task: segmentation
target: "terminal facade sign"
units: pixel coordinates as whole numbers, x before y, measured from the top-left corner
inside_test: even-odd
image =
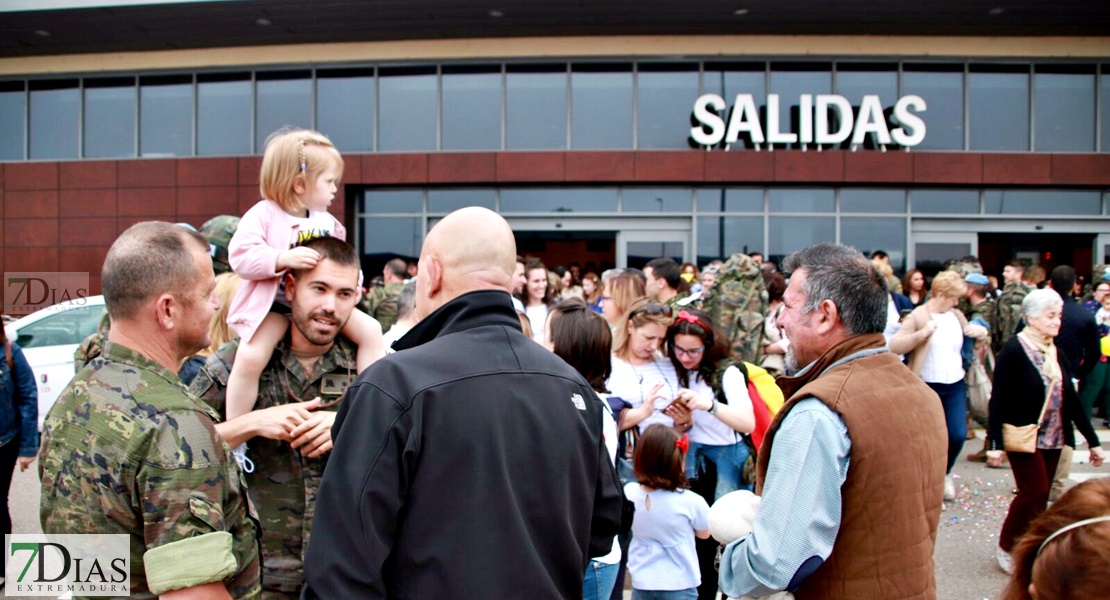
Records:
[[[926,126],[921,114],[927,109],[925,100],[919,96],[907,95],[900,98],[891,109],[885,110],[878,95],[865,95],[857,108],[853,106],[846,97],[830,94],[802,94],[792,109],[792,130],[780,132],[780,95],[768,94],[762,120],[752,94],[737,94],[730,110],[723,97],[716,94],[704,94],[695,101],[693,115],[696,125],[690,129],[690,138],[697,147],[729,149],[731,145],[742,139],[754,146],[784,144],[839,145],[845,143],[861,147],[870,136],[879,146],[896,145],[910,149],[925,140]]]

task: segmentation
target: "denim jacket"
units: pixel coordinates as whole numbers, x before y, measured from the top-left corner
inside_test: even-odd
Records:
[[[12,343],[11,348],[14,370],[9,367],[0,344],[0,445],[6,444],[19,437],[19,457],[36,456],[39,444],[37,387],[34,374],[18,344]]]

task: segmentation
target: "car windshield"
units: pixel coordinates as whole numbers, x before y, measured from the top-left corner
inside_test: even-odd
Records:
[[[97,330],[103,308],[102,306],[83,306],[64,311],[40,320],[21,328],[15,343],[24,348],[34,348],[61,345],[78,344]]]

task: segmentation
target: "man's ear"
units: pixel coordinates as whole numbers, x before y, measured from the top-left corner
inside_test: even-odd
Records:
[[[290,271],[284,275],[285,291],[285,296],[287,301],[291,303],[294,301],[296,280]]]
[[[153,303],[153,309],[155,313],[155,317],[161,329],[168,331],[174,329],[177,315],[179,316],[180,305],[172,295],[168,293],[163,293],[156,297]]]
[[[437,257],[429,256],[426,264],[421,268],[425,268],[427,272],[427,278],[428,288],[422,292],[425,296],[431,298],[438,294],[443,289],[443,266]]]
[[[833,301],[829,299],[825,299],[819,303],[815,310],[817,319],[814,325],[817,333],[824,334],[831,332],[838,324],[840,317],[838,308]]]

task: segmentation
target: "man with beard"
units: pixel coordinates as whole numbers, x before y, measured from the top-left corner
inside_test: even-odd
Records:
[[[42,530],[47,534],[122,534],[130,536],[130,598],[255,598],[259,591],[259,562],[255,527],[239,470],[216,424],[217,414],[188,393],[175,374],[183,360],[209,344],[208,324],[219,305],[214,293],[215,281],[207,243],[198,233],[168,223],[146,222],[129,227],[112,245],[105,259],[101,279],[111,324],[102,352],[79,371],[45,418],[40,457]]]
[[[262,531],[262,598],[297,598],[304,581],[302,561],[313,519],[316,493],[332,446],[331,429],[340,398],[356,374],[355,345],[339,335],[359,299],[359,262],[353,247],[338,238],[321,237],[302,244],[320,254],[320,261],[311,269],[294,270],[286,276],[285,289],[290,303],[292,324],[261,375],[256,409],[221,426],[248,430],[256,436],[248,441],[251,464],[245,467],[249,494],[258,510]],[[239,343],[233,340],[211,356],[189,390],[223,414],[227,381]],[[297,409],[289,415],[286,428],[259,427],[259,422],[272,406]]]
[[[788,399],[771,424],[758,455],[756,493],[763,497],[750,535],[725,547],[720,561],[719,586],[728,597],[764,596],[787,589],[798,599],[919,599],[936,597],[933,554],[941,505],[947,454],[947,432],[938,396],[887,350],[882,334],[886,321],[888,294],[883,277],[859,251],[845,246],[823,243],[792,254],[782,265],[791,275],[778,322],[790,341],[786,366],[798,374],[776,380]]]

